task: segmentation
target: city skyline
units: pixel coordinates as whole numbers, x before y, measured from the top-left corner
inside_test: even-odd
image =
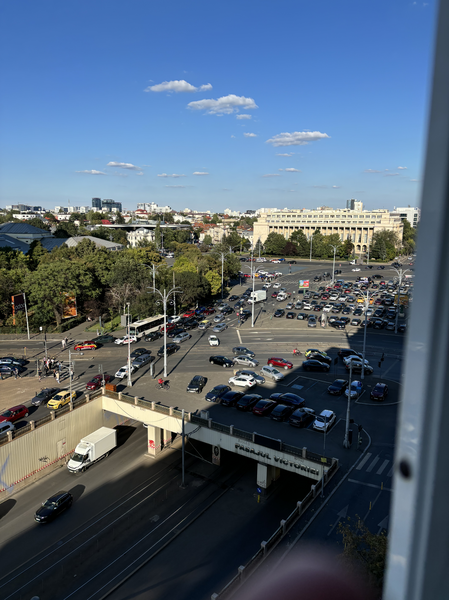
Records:
[[[48,2],[43,8],[29,2],[25,13],[15,5],[3,6],[2,44],[6,60],[2,68],[3,81],[0,206],[20,203],[46,206],[89,205],[92,197],[111,198],[130,209],[142,202],[170,205],[174,210],[243,210],[267,207],[312,208],[323,205],[342,209],[350,197],[362,201],[366,209],[419,206],[435,16],[435,3],[379,1],[374,8],[351,0],[342,6],[326,0],[311,6],[289,0],[269,6],[229,2],[225,10],[200,2],[193,8],[179,2],[153,6],[134,1],[133,10],[123,13],[115,2],[98,2],[85,8]]]

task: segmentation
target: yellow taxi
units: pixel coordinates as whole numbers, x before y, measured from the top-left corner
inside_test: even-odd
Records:
[[[47,403],[47,407],[51,409],[56,409],[60,408],[65,405],[70,403],[70,401],[76,399],[76,391],[72,391],[71,398],[69,390],[62,390],[57,394]]]
[[[74,350],[78,351],[83,350],[93,350],[97,349],[97,345],[95,342],[91,341],[86,341],[81,343],[74,346]]]

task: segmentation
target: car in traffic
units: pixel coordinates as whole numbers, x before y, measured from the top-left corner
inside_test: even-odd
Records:
[[[213,388],[213,389],[206,393],[205,399],[210,402],[219,402],[222,397],[228,392],[232,391],[230,385],[219,384]]]
[[[72,391],[72,393],[68,390],[60,390],[47,404],[47,408],[54,410],[58,409],[68,404],[72,401],[76,399],[76,391]]]
[[[239,376],[234,376],[229,379],[228,384],[232,386],[242,387],[247,388],[251,388],[256,386],[257,385],[257,381],[252,377],[247,375],[241,375]]]
[[[173,343],[168,343],[166,346],[166,352],[167,356],[169,356],[177,352],[180,348],[181,347],[177,344]],[[157,355],[159,357],[163,357],[164,355],[164,345],[158,350]]]
[[[163,337],[163,333],[159,331],[154,331],[149,333],[143,337],[143,341],[147,342],[151,342],[161,338]]]
[[[123,379],[123,378],[128,376],[128,365],[125,365],[122,367],[116,372],[115,377],[119,379]],[[136,369],[131,363],[130,373],[133,374],[136,370]]]
[[[207,378],[201,375],[195,375],[190,382],[187,387],[186,391],[192,393],[201,393],[203,389],[207,383]]]
[[[211,322],[207,320],[202,320],[198,325],[198,329],[203,330],[204,330],[210,327],[211,326]]]
[[[332,395],[336,395],[340,396],[344,393],[348,386],[349,381],[342,379],[336,379],[332,384],[328,386],[328,393]]]
[[[220,341],[218,337],[214,335],[210,335],[208,338],[208,340],[209,346],[213,347],[214,346],[218,346],[220,345]]]
[[[279,404],[270,412],[270,418],[275,421],[284,421],[288,419],[291,415],[294,410],[293,406],[288,406],[284,404]]]
[[[135,348],[130,354],[130,358],[133,359],[145,354],[149,354],[152,352],[144,348]]]
[[[267,364],[274,367],[278,367],[282,368],[286,370],[291,369],[293,368],[293,364],[292,362],[280,357],[272,357],[267,360]]]
[[[244,346],[237,346],[232,349],[233,354],[236,355],[245,355],[249,356],[253,359],[255,357],[255,353]]]
[[[7,365],[12,366],[25,367],[25,366],[29,361],[22,359],[8,356],[6,357],[0,358],[0,365]]]
[[[377,383],[372,390],[370,394],[370,398],[373,400],[378,401],[384,401],[387,396],[389,391],[388,386],[387,384],[383,383]]]
[[[320,350],[315,348],[309,348],[304,352],[304,356],[307,358],[311,356],[312,355],[322,355],[320,356],[326,357],[328,356],[326,352]]]
[[[317,361],[323,362],[329,365],[332,365],[333,360],[332,358],[328,356],[324,356],[320,353],[311,353],[313,354],[309,354],[308,359],[319,360]]]
[[[102,344],[111,343],[115,343],[115,339],[116,339],[113,335],[109,334],[104,334],[97,336],[95,339],[95,343],[98,344],[98,343]]]
[[[21,404],[13,407],[7,410],[0,414],[0,423],[5,421],[13,423],[23,418],[27,417],[29,413],[29,409],[25,405]]]
[[[247,355],[242,355],[234,357],[234,363],[249,367],[255,367],[259,365],[259,361]]]
[[[266,378],[271,379],[277,382],[283,379],[286,376],[273,366],[269,365],[268,365],[261,367],[260,375]]]
[[[257,416],[268,416],[271,412],[278,404],[275,400],[265,399],[260,399],[255,405],[252,410],[253,414]]]
[[[180,344],[184,342],[189,340],[192,336],[188,332],[184,332],[179,334],[173,338],[173,343],[178,344]]]
[[[54,395],[60,391],[60,388],[56,387],[51,387],[47,388],[44,388],[39,392],[32,398],[31,403],[34,406],[39,406],[49,401]]]
[[[329,410],[323,410],[315,419],[313,425],[313,429],[320,431],[327,432],[332,426],[336,420],[336,415],[333,411]]]
[[[351,382],[350,390],[348,387],[345,391],[345,395],[348,397],[350,392],[351,396],[350,394],[351,399],[358,399],[361,394],[363,390],[363,384],[361,381],[355,380]]]
[[[177,327],[167,332],[167,337],[171,339],[172,339],[181,334],[186,332],[186,329],[183,327]],[[198,325],[196,322],[196,326]]]
[[[138,340],[136,336],[132,335],[128,336],[129,335],[126,335],[121,338],[117,338],[114,343],[118,345],[121,345],[129,343],[136,343]]]
[[[73,500],[73,496],[68,492],[64,491],[60,491],[44,501],[40,507],[37,510],[34,516],[34,520],[39,523],[46,523],[53,520],[63,512],[72,506]]]
[[[313,359],[308,359],[304,361],[303,360],[302,366],[304,371],[321,371],[328,372],[330,369],[330,365],[326,363],[319,360]]]
[[[312,409],[304,407],[295,410],[291,415],[289,419],[289,424],[296,427],[301,428],[307,427],[308,425],[314,421],[315,417],[315,411]]]
[[[93,391],[99,389],[102,385],[103,379],[105,384],[106,384],[113,380],[112,376],[108,374],[99,374],[95,376],[86,384],[86,390]]]
[[[144,366],[153,362],[154,362],[155,358],[155,357],[148,353],[146,353],[135,358],[132,362],[132,366],[136,369],[142,368]]]
[[[218,333],[220,333],[228,328],[228,325],[225,323],[219,323],[213,328],[213,332]]]
[[[91,341],[86,341],[75,345],[74,348],[75,351],[92,350],[93,350],[97,349],[97,345],[95,342]]]
[[[224,367],[225,368],[230,368],[235,365],[234,364],[234,360],[232,360],[224,356],[220,355],[213,355],[215,356],[210,356],[209,361],[212,365],[213,364]]]

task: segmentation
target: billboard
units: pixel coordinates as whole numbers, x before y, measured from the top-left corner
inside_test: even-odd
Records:
[[[18,312],[25,311],[25,298],[23,293],[22,293],[11,297],[13,309],[13,315],[17,314]]]
[[[309,280],[299,280],[299,289],[309,288]]]
[[[77,316],[76,296],[68,293],[63,293],[64,298],[63,303],[63,313],[62,318],[65,319]]]

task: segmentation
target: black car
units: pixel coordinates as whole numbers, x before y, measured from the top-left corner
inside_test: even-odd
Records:
[[[274,314],[275,319],[276,318],[280,318],[284,316],[285,312],[283,309],[277,309]]]
[[[346,325],[346,324],[344,321],[340,320],[336,320],[329,323],[330,326],[336,329],[343,330],[345,329]]]
[[[247,348],[242,346],[237,346],[232,349],[233,354],[237,356],[245,355],[251,357],[249,358],[253,358],[255,357],[255,353]]]
[[[34,406],[38,406],[46,402],[51,399],[54,395],[60,391],[60,388],[53,387],[55,388],[45,388],[41,390],[37,395],[32,398],[31,403]]]
[[[190,382],[187,387],[187,392],[196,393],[201,393],[207,382],[207,378],[204,377],[200,375],[195,375]]]
[[[104,335],[97,336],[94,341],[96,342],[94,343],[99,343],[103,344],[110,343],[114,343],[116,338],[113,335],[109,334],[102,334]]]
[[[241,391],[237,391],[231,390],[232,391],[228,391],[221,397],[220,402],[223,406],[229,407],[233,407],[241,398],[245,396],[245,392]]]
[[[377,320],[374,320],[372,325],[373,329],[382,329],[385,327],[386,323],[384,320],[380,319],[375,319]]]
[[[150,351],[144,348],[137,348],[133,350],[130,355],[130,358],[136,358],[142,355],[151,353],[150,352]]]
[[[236,408],[243,411],[247,411],[252,410],[257,403],[262,400],[262,396],[258,394],[244,394],[235,404]]]
[[[312,352],[306,357],[309,359],[317,360],[325,363],[329,365],[332,365],[333,359],[328,356],[324,356],[320,353]]]
[[[362,363],[353,361],[352,364],[352,373],[361,373],[362,369]],[[373,367],[369,365],[365,365],[364,372],[364,373],[369,375],[373,373]],[[346,369],[348,373],[350,370],[350,366],[346,364]]]
[[[339,269],[335,269],[337,270],[334,270],[334,275],[337,275],[342,273],[343,272]]]
[[[388,386],[384,383],[377,383],[370,393],[370,398],[373,400],[379,401],[383,401],[386,397],[388,394]]]
[[[275,400],[276,402],[291,406],[294,408],[299,408],[305,406],[305,400],[301,397],[293,393],[288,392],[286,393],[274,393],[269,396],[270,400]]]
[[[175,353],[180,349],[180,345],[172,343],[168,343],[166,347],[167,356],[169,356]],[[159,357],[163,357],[164,355],[164,346],[163,346],[158,350],[157,355]]]
[[[234,366],[234,362],[230,359],[227,358],[223,356],[212,356],[208,359],[211,364],[215,364],[222,367],[227,368]]]
[[[318,360],[312,359],[303,361],[302,366],[305,371],[323,371],[327,372],[330,370],[330,366],[327,364]]]
[[[289,312],[286,314],[286,318],[289,319],[295,319],[296,317],[296,313],[294,312]]]
[[[177,328],[171,330],[167,332],[167,337],[169,338],[173,338],[180,334],[185,332],[186,330],[186,329],[181,327],[177,327]]]
[[[71,507],[73,501],[73,497],[69,492],[61,491],[46,500],[36,512],[34,518],[36,522],[45,523],[52,520],[65,510]]]
[[[340,379],[336,379],[328,388],[328,393],[332,395],[336,395],[341,396],[344,392],[348,386],[348,381],[346,380]]]
[[[236,295],[232,295],[231,297],[230,295],[229,301],[233,302],[234,301],[238,300],[239,298],[240,297]]]
[[[0,358],[0,364],[5,364],[11,366],[15,366],[26,367],[24,366],[30,362],[24,359],[23,359],[11,357],[2,357],[4,358]]]
[[[299,320],[307,320],[309,316],[307,313],[300,312],[299,314],[298,312],[296,319]]]
[[[349,348],[341,348],[338,352],[338,356],[342,358],[344,358],[350,356],[357,356],[361,358],[363,357],[362,353],[356,351]]]
[[[287,264],[297,264],[297,261],[293,260],[289,260],[291,261],[287,261]]]
[[[220,384],[216,386],[213,389],[207,393],[205,397],[207,401],[212,402],[218,402],[227,392],[232,391],[230,386],[228,385]]]
[[[258,401],[256,405],[253,407],[252,411],[254,415],[262,416],[269,415],[273,409],[279,404],[275,400],[267,399],[263,399]]]
[[[398,326],[398,332],[405,333],[407,328],[407,325],[404,323],[403,323]]]
[[[19,374],[23,373],[26,370],[25,367],[21,367],[20,365],[14,365],[0,364],[0,373],[4,376],[13,376],[15,373],[16,368]]]
[[[184,329],[186,330],[190,330],[198,328],[198,321],[197,321],[194,319],[191,318],[183,324]]]
[[[153,331],[155,332],[150,332],[150,333],[144,336],[143,341],[147,342],[151,342],[161,338],[163,337],[163,333],[159,331]]]
[[[273,410],[270,415],[270,419],[277,421],[284,421],[288,419],[291,415],[294,410],[293,406],[289,406],[282,404],[278,404]]]
[[[228,306],[226,307],[225,307],[221,310],[221,314],[226,315],[230,314],[234,312],[234,309],[232,307]]]
[[[289,419],[289,424],[296,427],[302,428],[307,426],[315,419],[315,415],[313,409],[307,409],[305,410],[301,408],[294,411],[291,415]]]

